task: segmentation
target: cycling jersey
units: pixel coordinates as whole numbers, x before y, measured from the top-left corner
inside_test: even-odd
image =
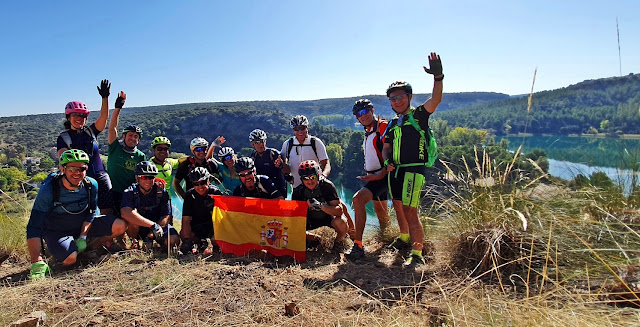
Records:
[[[99,153],[99,146],[94,136],[97,137],[101,132],[95,126],[95,122],[89,126],[84,126],[79,130],[70,129],[63,132],[57,137],[57,151],[64,148],[71,149],[78,149],[83,151],[89,155],[90,160],[88,164],[87,176],[94,178],[100,173],[104,173],[106,171],[102,160]],[[68,135],[68,139],[71,143],[69,146],[63,137],[63,134]],[[90,128],[90,132],[86,130]]]
[[[114,141],[109,146],[107,166],[107,170],[110,176],[112,183],[112,190],[116,192],[121,193],[133,183],[135,182],[135,177],[134,172],[135,168],[138,163],[146,160],[146,155],[136,148],[133,152],[127,152],[123,149],[123,145],[119,141]]]
[[[405,164],[424,163],[428,162],[427,142],[429,138],[424,138],[416,128],[409,122],[409,113],[413,113],[413,117],[421,129],[426,132],[429,129],[428,122],[430,114],[422,105],[416,108],[410,107],[408,114],[397,116],[390,122],[386,132],[384,142],[392,144],[392,152],[391,161],[397,165]]]
[[[255,178],[256,182],[255,186],[256,186],[253,190],[249,190],[242,184],[236,187],[233,192],[233,196],[250,197],[259,198],[274,199],[283,196],[277,189],[269,177],[262,175],[256,175]]]
[[[369,173],[373,173],[381,170],[383,165],[382,154],[381,153],[384,141],[384,133],[389,122],[381,118],[374,121],[374,122],[371,126],[365,127],[365,135],[363,143],[364,157],[365,160],[364,165],[364,169]]]
[[[230,169],[222,163],[218,163],[218,170],[221,178],[222,184],[223,189],[224,187],[224,193],[231,194],[236,187],[241,184],[239,177],[237,174],[232,178]]]
[[[153,157],[149,160],[158,168],[158,174],[155,176],[164,180],[168,191],[171,191],[171,182],[173,169],[176,169],[178,166],[178,160],[173,158],[167,158],[163,164],[158,164],[154,161],[155,157]]]
[[[178,160],[178,164],[175,170],[175,179],[181,180],[185,180],[185,190],[189,190],[193,187],[192,183],[188,176],[191,171],[197,167],[204,167],[208,170],[211,175],[218,176],[219,172],[218,166],[216,161],[212,159],[204,160],[202,162],[198,163],[192,155],[188,157],[184,157]]]
[[[210,195],[222,195],[223,193],[215,186],[210,184],[205,195],[201,195],[192,188],[187,191],[184,200],[182,212],[183,217],[188,216],[192,217],[190,222],[191,230],[197,237],[201,239],[213,237],[213,230],[212,211],[215,204],[213,197]]]
[[[265,175],[269,177],[280,193],[284,196],[286,195],[287,184],[281,169],[275,166],[274,161],[280,156],[280,152],[278,150],[271,148],[267,148],[263,153],[259,153],[254,150],[251,155],[251,157],[254,161],[255,166],[257,174],[261,175]]]

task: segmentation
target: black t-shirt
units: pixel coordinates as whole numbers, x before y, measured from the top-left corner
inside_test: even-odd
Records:
[[[319,182],[317,187],[313,190],[308,189],[303,183],[295,188],[294,189],[292,195],[292,200],[300,200],[305,201],[314,198],[320,202],[328,204],[330,202],[334,200],[340,200],[335,185],[329,180],[325,178],[320,178]]]
[[[179,180],[185,180],[185,189],[188,190],[194,187],[193,186],[188,176],[193,169],[197,167],[206,167],[210,174],[214,175],[219,176],[219,170],[216,162],[212,159],[206,160],[201,163],[197,163],[194,157],[184,157],[179,160],[178,168],[176,170],[175,178]]]
[[[213,226],[212,219],[212,211],[215,204],[211,195],[224,195],[216,186],[210,184],[205,195],[201,195],[192,188],[187,191],[184,200],[182,212],[182,216],[191,216],[192,220],[191,225],[193,226],[203,224]]]
[[[259,198],[274,199],[282,196],[269,177],[262,175],[256,175],[256,186],[254,190],[249,190],[242,184],[236,187],[233,192],[233,196],[250,197]]]
[[[412,113],[416,122],[425,133],[425,138],[422,138],[421,135],[410,122],[407,114],[401,116],[397,116],[390,122],[385,135],[384,143],[394,144],[394,140],[397,136],[401,138],[398,148],[392,147],[392,154],[391,159],[396,164],[423,163],[428,161],[428,152],[427,148],[428,136],[428,122],[430,114],[422,105],[418,107],[409,109],[414,112]]]
[[[256,151],[252,151],[251,157],[254,161],[256,169],[257,174],[261,175],[265,175],[269,177],[273,183],[280,192],[286,192],[286,186],[287,184],[285,180],[281,169],[275,166],[274,162],[280,154],[278,150],[271,148],[267,148],[261,155]]]

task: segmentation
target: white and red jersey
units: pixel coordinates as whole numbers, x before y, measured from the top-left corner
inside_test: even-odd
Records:
[[[365,135],[363,143],[364,157],[365,158],[364,169],[369,173],[373,173],[382,169],[383,164],[382,153],[381,153],[384,140],[384,133],[388,125],[388,121],[382,118],[377,118],[373,124],[365,128]]]

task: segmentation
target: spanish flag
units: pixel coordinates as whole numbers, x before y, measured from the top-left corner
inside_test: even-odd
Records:
[[[279,256],[287,255],[292,257],[297,261],[302,262],[306,260],[306,217],[308,206],[307,202],[303,201],[264,199],[214,195],[215,205],[212,215],[215,240],[222,252],[241,256],[253,249],[263,249],[274,255]]]

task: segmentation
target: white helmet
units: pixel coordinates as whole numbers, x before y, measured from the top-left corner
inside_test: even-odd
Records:
[[[193,152],[194,149],[198,147],[208,147],[209,145],[208,141],[206,139],[199,137],[195,138],[190,142],[190,150]]]
[[[267,137],[266,133],[262,130],[258,129],[254,129],[250,134],[249,138],[250,142],[257,141],[259,141],[257,140],[263,141],[267,139]]]
[[[229,155],[231,155],[235,154],[234,150],[230,147],[222,147],[218,152],[218,157],[221,159]]]

